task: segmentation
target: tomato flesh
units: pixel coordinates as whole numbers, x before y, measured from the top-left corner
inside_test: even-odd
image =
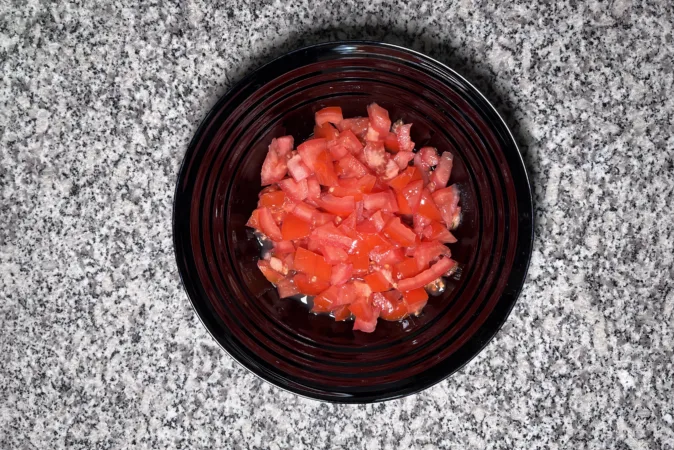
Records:
[[[421,313],[428,301],[427,285],[454,272],[457,264],[446,244],[456,243],[457,239],[451,231],[458,225],[461,212],[459,188],[455,185],[448,186],[454,162],[451,152],[440,152],[432,147],[423,147],[416,151],[411,136],[412,125],[398,120],[393,124],[387,110],[376,103],[367,106],[367,117],[344,118],[340,106],[330,106],[315,112],[314,136],[296,146],[292,135],[272,139],[261,167],[261,185],[266,187],[259,193],[257,209],[253,210],[246,224],[264,235],[272,248],[256,263],[264,277],[275,286],[281,299],[301,294],[313,297],[312,312],[331,315],[336,320],[353,320],[353,330],[373,333],[379,319],[393,321]]]

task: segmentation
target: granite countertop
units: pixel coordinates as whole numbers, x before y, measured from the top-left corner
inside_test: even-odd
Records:
[[[455,1],[395,2],[349,0],[324,2],[265,0],[215,2],[183,1],[50,2],[2,0],[0,12],[0,449],[234,448],[295,448],[552,449],[571,448],[674,449],[674,191],[674,118],[673,41],[674,9],[669,2],[608,1],[522,2]],[[181,288],[172,250],[171,219],[174,180],[182,157],[199,121],[228,87],[261,63],[298,46],[339,38],[371,38],[409,46],[446,62],[476,84],[506,117],[525,155],[535,192],[536,239],[527,284],[505,327],[478,357],[449,379],[420,394],[382,404],[338,406],[300,398],[260,381],[225,354],[201,325]]]

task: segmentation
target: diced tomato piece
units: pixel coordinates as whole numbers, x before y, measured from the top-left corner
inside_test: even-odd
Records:
[[[354,154],[358,154],[363,150],[363,145],[353,131],[348,129],[341,132],[337,140],[338,143],[344,146],[350,153]]]
[[[385,149],[383,143],[379,142],[367,142],[363,150],[364,159],[368,167],[369,167],[376,172],[382,172],[385,170],[387,162],[387,157]]]
[[[428,242],[421,243],[415,248],[413,256],[417,263],[418,268],[421,270],[425,270],[433,260],[443,255],[448,257],[451,256],[451,252],[449,248],[442,244],[436,241]]]
[[[391,190],[387,190],[387,191],[363,195],[363,204],[365,209],[372,210],[381,210],[385,212],[394,213],[398,211],[398,205],[395,196]]]
[[[330,106],[332,107],[327,107],[320,110],[315,113],[315,121],[318,126],[321,126],[327,123],[338,124],[343,120],[342,110],[341,107],[335,106]]]
[[[321,185],[328,186],[338,186],[338,180],[331,157],[327,151],[324,151],[319,154],[314,162],[315,177]]]
[[[276,209],[284,207],[285,198],[285,194],[281,191],[274,191],[272,192],[268,192],[260,196],[258,203],[258,206],[262,207],[266,207],[272,209]]]
[[[390,159],[387,159],[387,161],[382,178],[385,180],[389,180],[395,177],[399,174],[400,170],[397,164],[394,160]]]
[[[348,217],[355,209],[355,204],[354,197],[350,196],[344,197],[339,197],[329,194],[324,194],[318,202],[319,206],[328,212],[341,217]]]
[[[422,215],[429,219],[437,221],[441,221],[443,218],[440,211],[437,207],[430,193],[426,187],[422,192],[421,200],[419,206],[418,210],[418,214]]]
[[[390,151],[391,152],[396,153],[400,151],[400,148],[396,134],[392,132],[388,132],[385,139],[384,143],[386,150]]]
[[[385,226],[387,221],[384,217],[381,211],[377,211],[371,216],[369,220],[374,226],[377,232],[381,231],[384,227]]]
[[[409,166],[397,176],[388,182],[389,186],[397,192],[401,192],[411,181],[417,181],[413,178],[417,177],[421,179],[416,168],[413,166]]]
[[[376,326],[377,319],[379,314],[379,310],[372,307],[371,302],[367,299],[360,299],[349,306],[350,311],[354,314],[355,318],[353,329],[365,332],[373,332]]]
[[[253,228],[261,232],[261,228],[259,222],[259,212],[256,208],[252,213],[246,224],[247,227]]]
[[[331,285],[341,285],[345,283],[350,280],[353,273],[353,265],[349,263],[341,263],[336,265],[332,267]]]
[[[298,273],[293,277],[293,281],[296,286],[298,291],[303,294],[308,295],[317,295],[324,291],[330,287],[329,281],[325,281],[314,277],[310,277],[303,273]]]
[[[349,255],[349,261],[353,267],[353,275],[361,275],[368,272],[370,267],[369,251],[359,250],[354,252]]]
[[[380,133],[377,131],[370,125],[367,130],[365,137],[366,142],[376,142],[380,140]]]
[[[311,232],[311,227],[307,222],[293,214],[289,214],[284,220],[281,228],[283,239],[288,241],[302,238],[308,236]]]
[[[328,141],[328,150],[332,159],[334,160],[338,160],[349,154],[349,150],[342,144],[335,140],[330,140],[332,141]]]
[[[433,147],[423,147],[419,150],[419,154],[423,162],[429,167],[435,166],[439,163],[439,158],[437,152],[437,150]]]
[[[317,199],[320,197],[321,191],[320,183],[318,181],[315,176],[310,176],[307,180],[308,194],[307,198],[312,199]]]
[[[317,212],[315,215],[314,220],[314,224],[317,226],[321,226],[323,225],[330,224],[334,225],[335,220],[337,216],[333,214],[325,212]]]
[[[434,241],[438,241],[442,243],[455,243],[458,241],[451,232],[443,225],[438,222],[433,221],[432,223],[423,229],[423,235],[426,239]]]
[[[415,156],[414,152],[400,151],[395,155],[394,160],[398,165],[400,170],[404,170],[409,166],[409,162],[413,160]]]
[[[326,260],[330,264],[336,264],[348,261],[348,255],[344,249],[337,247],[329,245],[322,245],[322,252]]]
[[[396,127],[395,132],[397,136],[399,147],[401,152],[412,152],[414,148],[415,143],[411,140],[410,135],[412,124],[404,124]]]
[[[324,138],[328,140],[328,141],[332,140],[337,139],[339,135],[339,131],[331,124],[326,122],[322,125],[316,125],[314,128],[314,133],[313,138]]]
[[[287,165],[288,171],[293,178],[298,182],[307,178],[313,173],[311,171],[303,161],[299,154],[296,154],[288,160]]]
[[[391,285],[389,281],[379,270],[375,270],[370,274],[364,277],[364,281],[368,284],[373,292],[383,292],[390,289]]]
[[[276,283],[276,287],[280,298],[284,298],[291,297],[300,293],[299,289],[297,287],[290,276],[281,280]]]
[[[455,261],[447,257],[443,257],[430,268],[411,278],[408,278],[398,281],[398,289],[403,292],[411,291],[411,290],[423,287],[445,274],[445,273],[456,265]]]
[[[295,248],[293,244],[290,240],[285,240],[281,241],[275,241],[273,244],[274,247],[272,252],[276,255],[282,255],[295,252]],[[291,215],[287,217],[292,217]]]
[[[399,209],[399,214],[404,215],[409,215],[413,214],[413,212],[406,199],[402,192],[396,192],[395,195],[396,195],[396,199]]]
[[[401,298],[394,299],[385,295],[389,292],[380,295],[386,300],[377,305],[381,309],[380,316],[383,320],[392,321],[399,321],[408,315],[408,309],[405,301]],[[391,292],[395,292],[399,294],[399,291],[388,291]]]
[[[260,231],[268,237],[273,240],[278,241],[282,240],[282,236],[281,231],[275,221],[269,208],[263,207],[258,209],[258,216],[260,227]]]
[[[409,278],[418,275],[421,271],[418,266],[416,260],[413,258],[405,258],[404,260],[396,264],[394,268],[393,275],[394,279],[400,279]]]
[[[379,246],[370,251],[369,258],[374,261],[378,264],[383,266],[388,265],[394,265],[405,259],[405,255],[403,249],[398,247],[385,247]]]
[[[273,139],[270,145],[270,149],[272,149],[280,156],[285,156],[289,154],[293,150],[294,146],[294,138],[289,135]]]
[[[351,315],[351,313],[348,307],[348,305],[344,305],[336,308],[333,312],[333,314],[335,321],[344,321],[348,319]]]
[[[313,303],[312,312],[320,313],[321,312],[329,312],[336,308],[336,304],[338,303],[339,295],[339,288],[336,286],[330,286],[329,288],[319,294],[314,298]]]
[[[305,163],[311,170],[315,170],[314,165],[320,154],[327,151],[327,140],[323,138],[313,139],[306,141],[298,146],[297,151]]]
[[[384,234],[394,241],[403,246],[411,246],[415,244],[417,237],[413,230],[401,222],[400,218],[396,217],[388,222],[388,223],[383,230]]]
[[[286,277],[282,273],[273,269],[268,261],[262,260],[258,260],[257,265],[260,270],[263,274],[267,280],[276,285],[280,281]]]
[[[308,187],[307,180],[303,180],[299,182],[297,182],[289,177],[278,182],[279,186],[287,196],[296,202],[300,202],[307,198],[308,194]]]
[[[447,184],[451,175],[453,164],[453,155],[449,152],[443,152],[435,169],[432,173],[430,178],[429,189],[432,185],[431,191],[444,188]]]
[[[311,278],[315,277],[320,280],[325,281],[330,281],[332,268],[326,261],[324,257],[301,247],[296,250],[294,261],[294,268],[296,271],[303,272]]]
[[[391,121],[389,117],[388,111],[377,104],[372,102],[367,108],[370,124],[374,129],[380,133],[389,133],[391,126]]]
[[[318,212],[315,208],[303,202],[298,202],[292,212],[292,214],[296,216],[309,224],[314,223],[316,215]]]
[[[342,120],[337,126],[340,132],[347,130],[351,130],[355,135],[360,137],[364,137],[366,132],[369,125],[369,119],[362,117],[351,118]]]
[[[328,223],[318,227],[313,231],[312,236],[321,241],[323,244],[332,245],[343,248],[348,251],[354,243],[355,240],[344,234],[335,227],[334,223]]]
[[[416,234],[421,237],[423,234],[425,228],[433,222],[428,218],[420,214],[415,214],[413,217],[413,227]]]
[[[410,182],[402,191],[402,194],[405,198],[411,212],[410,214],[414,214],[418,211],[420,202],[423,190],[423,181],[421,180]]]
[[[456,210],[460,198],[458,188],[454,185],[449,186],[449,187],[437,190],[433,193],[432,198],[439,209],[442,216],[442,219],[448,227],[452,227],[454,220]]]
[[[426,304],[428,300],[428,294],[424,288],[418,288],[403,293],[404,302],[406,306],[408,314],[418,314],[423,308]]]
[[[359,161],[353,155],[349,154],[337,161],[335,169],[336,173],[340,176],[346,178],[352,177],[359,178],[363,177],[369,173],[367,168]]]
[[[381,247],[383,251],[387,250],[393,247],[393,244],[389,241],[380,233],[376,232],[376,228],[372,224],[372,230],[368,232],[362,233],[359,240],[362,242],[364,250],[365,248],[367,252],[369,252],[378,247]]]
[[[287,172],[287,167],[286,158],[278,154],[276,150],[275,151],[271,144],[270,147],[263,163],[261,171],[261,182],[262,186],[269,185],[277,182],[283,179]]]

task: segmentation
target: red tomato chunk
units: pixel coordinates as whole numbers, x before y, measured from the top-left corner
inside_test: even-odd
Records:
[[[353,319],[353,330],[364,332],[375,332],[378,320],[398,321],[408,316],[421,314],[429,299],[427,289],[441,278],[453,273],[457,265],[448,246],[459,241],[452,232],[459,225],[461,214],[459,186],[450,183],[454,157],[452,153],[427,146],[416,150],[412,138],[413,126],[399,120],[393,123],[387,110],[374,102],[367,107],[367,117],[344,118],[341,107],[328,106],[315,112],[314,135],[296,146],[292,135],[273,138],[261,168],[261,189],[257,208],[251,214],[246,225],[255,229],[259,237],[272,245],[257,264],[262,275],[276,287],[280,298],[304,295],[313,297],[312,313],[329,314],[339,321]]]

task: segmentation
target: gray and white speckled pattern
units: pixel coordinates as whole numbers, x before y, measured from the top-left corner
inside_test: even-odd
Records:
[[[282,0],[58,2],[31,0],[0,0],[0,449],[235,448],[283,448],[560,449],[565,448],[674,449],[674,64],[674,6],[667,0],[645,2],[624,0],[539,2],[439,1],[299,1],[292,7]],[[366,406],[336,406],[298,398],[258,380],[221,351],[196,318],[181,288],[173,257],[170,226],[174,176],[197,123],[230,85],[262,62],[298,46],[337,38],[373,38],[410,46],[448,63],[476,84],[506,117],[525,153],[535,190],[537,235],[528,282],[507,324],[483,353],[453,377],[420,394],[396,401]]]

